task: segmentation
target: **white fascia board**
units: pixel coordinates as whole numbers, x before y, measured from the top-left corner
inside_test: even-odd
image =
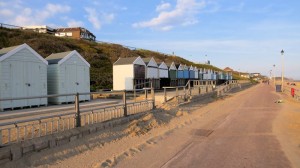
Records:
[[[47,65],[48,65],[48,62],[41,56],[28,45],[25,43],[21,45],[10,51],[4,55],[0,57],[0,62],[13,55],[21,50],[26,48],[27,49],[32,53],[39,59],[44,63]]]
[[[176,66],[174,62],[172,62],[170,66],[169,70],[177,70]]]
[[[159,66],[158,68],[160,69],[164,69],[168,70],[168,66],[164,63],[166,62],[162,62]]]
[[[178,68],[178,70],[184,70],[184,68],[182,64],[180,64]]]
[[[145,62],[144,62],[140,56],[138,57],[137,58],[133,63],[133,64],[142,65],[146,66]]]
[[[158,68],[158,64],[156,62],[153,57],[152,57],[149,62],[147,66],[150,67],[154,67]]]
[[[60,65],[71,57],[75,54],[76,55],[89,67],[90,67],[90,65],[79,53],[75,50],[74,50],[66,56],[58,62],[58,65]]]

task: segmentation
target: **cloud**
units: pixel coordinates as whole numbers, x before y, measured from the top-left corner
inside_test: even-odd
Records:
[[[84,25],[85,24],[81,21],[71,20],[67,22],[68,27],[83,27]]]
[[[99,17],[98,19],[98,15],[95,9],[93,8],[85,8],[86,13],[87,11],[88,16],[87,16],[89,21],[93,26],[95,29],[100,29],[101,27],[101,23]]]
[[[164,5],[165,3],[158,5],[156,9],[160,9],[159,10],[158,16],[148,21],[139,22],[132,25],[135,28],[151,28],[164,31],[170,30],[176,26],[185,26],[197,23],[198,22],[197,15],[206,5],[205,1],[201,1],[199,2],[196,0],[177,0],[176,7],[172,10],[168,11],[164,11],[167,9],[168,5]]]
[[[161,4],[156,7],[156,10],[157,12],[164,11],[170,8],[171,6],[171,4],[170,3],[166,3],[162,2]]]
[[[0,15],[3,17],[9,17],[13,16],[14,13],[12,13],[14,12],[8,9],[2,9],[4,10],[0,10]]]
[[[88,21],[92,24],[95,29],[101,29],[102,25],[105,23],[110,23],[114,20],[115,16],[115,14],[111,13],[97,12],[95,8],[86,7],[84,8],[87,13],[87,15]]]
[[[36,25],[43,24],[48,20],[46,19],[52,18],[59,14],[63,13],[67,13],[72,10],[70,6],[57,4],[48,3],[44,8],[40,9],[34,9],[26,7],[20,0],[12,0],[12,1],[4,3],[1,4],[0,9],[1,13],[0,11],[1,16],[5,16],[3,22],[20,26]]]

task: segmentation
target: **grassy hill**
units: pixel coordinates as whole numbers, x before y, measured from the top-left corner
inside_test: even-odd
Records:
[[[95,89],[112,88],[112,64],[120,57],[126,57],[141,56],[142,58],[149,57],[154,57],[157,62],[165,61],[166,62],[172,62],[181,63],[189,65],[197,66],[199,68],[208,68],[216,70],[221,70],[218,68],[210,65],[202,64],[196,64],[178,56],[171,56],[156,52],[147,50],[141,49],[132,50],[121,45],[115,44],[101,43],[91,42],[83,40],[77,40],[68,38],[64,38],[56,37],[52,35],[44,34],[40,34],[28,31],[8,29],[4,28],[0,28],[0,48],[8,47],[22,44],[26,43],[30,46],[42,56],[45,58],[46,57],[53,53],[64,52],[64,51],[77,50],[91,65],[90,73],[91,73],[92,88]]]

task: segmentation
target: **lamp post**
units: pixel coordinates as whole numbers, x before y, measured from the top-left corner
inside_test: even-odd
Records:
[[[284,91],[283,87],[284,83],[284,51],[282,48],[281,52],[282,58],[282,74],[281,72],[282,79],[281,84],[282,82],[281,89],[282,93]]]
[[[276,84],[275,71],[275,63],[273,66],[273,73],[274,85],[276,88]]]

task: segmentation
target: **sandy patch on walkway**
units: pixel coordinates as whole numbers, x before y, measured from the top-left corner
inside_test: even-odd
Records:
[[[300,102],[298,102],[294,100],[286,95],[280,95],[284,102],[279,105],[283,106],[282,110],[278,115],[275,121],[273,126],[275,134],[277,135],[279,141],[282,146],[282,148],[290,160],[293,165],[293,167],[300,167]]]

